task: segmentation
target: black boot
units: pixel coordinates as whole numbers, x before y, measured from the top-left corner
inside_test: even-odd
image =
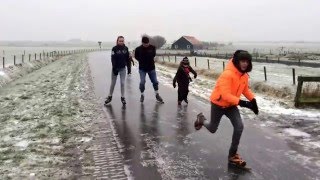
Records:
[[[124,97],[121,97],[121,101],[123,105],[126,105],[126,101]]]
[[[156,95],[156,100],[161,103],[164,103],[163,100],[159,94],[158,92]]]
[[[112,100],[112,96],[108,96],[105,101],[105,105],[109,104]]]

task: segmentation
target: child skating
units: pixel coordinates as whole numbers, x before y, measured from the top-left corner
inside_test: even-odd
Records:
[[[225,71],[219,77],[210,97],[211,105],[211,118],[209,122],[202,113],[197,115],[197,119],[194,124],[196,130],[200,130],[202,126],[205,126],[211,133],[215,133],[217,130],[221,119],[224,114],[229,118],[234,129],[233,133],[231,146],[229,150],[228,160],[230,164],[245,168],[246,164],[246,161],[242,159],[238,153],[238,147],[242,133],[243,129],[243,125],[241,117],[237,106],[245,107],[250,109],[257,115],[259,111],[254,95],[249,88],[248,83],[249,76],[248,74],[252,69],[252,57],[247,51],[241,50],[237,50],[234,54],[232,59],[228,63]],[[242,94],[250,101],[241,100],[240,97]]]
[[[174,89],[176,87],[176,83],[178,83],[178,105],[181,105],[182,101],[185,101],[188,105],[189,82],[190,83],[192,80],[189,74],[190,72],[193,73],[195,79],[197,76],[197,74],[190,65],[189,61],[187,57],[184,57],[179,66],[175,76],[173,80],[173,85]]]

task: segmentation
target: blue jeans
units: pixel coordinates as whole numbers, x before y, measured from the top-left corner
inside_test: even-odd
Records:
[[[157,91],[158,89],[158,84],[159,84],[157,80],[157,78],[156,71],[154,70],[146,72],[146,71],[139,69],[140,79],[140,83],[139,88],[141,92],[144,92],[145,88],[146,79],[146,75],[147,73],[153,85],[154,90]]]

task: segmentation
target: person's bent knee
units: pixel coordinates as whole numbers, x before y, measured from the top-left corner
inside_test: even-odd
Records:
[[[239,124],[236,128],[236,130],[238,133],[242,133],[244,129],[244,128],[243,124]]]

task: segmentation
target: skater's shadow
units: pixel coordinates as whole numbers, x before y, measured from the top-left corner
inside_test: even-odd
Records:
[[[108,113],[109,114],[111,119],[115,119],[116,118],[115,114],[113,110],[113,108],[111,104],[105,105],[106,108]]]
[[[186,105],[184,106],[179,106],[177,109],[176,121],[177,123],[176,134],[177,140],[179,144],[184,145],[185,140],[186,136],[190,133],[188,119],[188,112],[187,114],[188,106]]]
[[[159,115],[158,111],[160,106],[162,106],[158,103],[156,103],[152,112],[153,113],[148,113],[144,104],[141,104],[140,109],[140,132],[142,136],[146,136],[157,142],[158,142],[159,130],[158,131],[159,121]]]

